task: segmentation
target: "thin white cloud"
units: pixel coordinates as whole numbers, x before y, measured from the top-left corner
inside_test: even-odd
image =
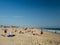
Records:
[[[25,16],[0,16],[0,18],[6,18],[10,17],[15,18],[20,18]]]
[[[0,18],[5,18],[9,16],[7,16],[0,16]]]
[[[25,16],[23,16],[12,16],[15,18],[21,18]]]

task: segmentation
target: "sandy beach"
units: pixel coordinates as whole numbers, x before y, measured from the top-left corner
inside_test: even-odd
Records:
[[[60,35],[55,33],[44,31],[42,35],[41,33],[41,29],[39,29],[33,28],[35,29],[29,28],[26,29],[22,28],[0,28],[0,45],[60,45]],[[6,35],[10,34],[10,33],[14,35],[13,37],[9,37]],[[6,34],[5,32],[4,34],[4,30],[7,30]]]

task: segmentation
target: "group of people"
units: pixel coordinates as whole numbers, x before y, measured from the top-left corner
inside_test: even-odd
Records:
[[[27,30],[27,31],[32,33],[32,35],[38,35],[36,32],[35,34],[33,30],[31,30],[33,31],[29,30],[28,31],[26,27],[25,32]],[[16,35],[11,34],[8,34],[7,37],[14,37]],[[7,31],[9,30],[5,29],[4,28],[4,33],[7,34]],[[24,34],[24,32],[23,31],[19,31],[19,34]],[[44,32],[41,30],[40,34],[42,35]],[[17,32],[17,30],[14,31]],[[2,36],[4,36],[3,34]]]

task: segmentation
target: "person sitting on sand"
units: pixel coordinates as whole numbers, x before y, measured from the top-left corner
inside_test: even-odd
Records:
[[[4,33],[7,33],[7,29],[6,30],[5,28]]]
[[[25,33],[21,31],[18,33],[23,34]]]

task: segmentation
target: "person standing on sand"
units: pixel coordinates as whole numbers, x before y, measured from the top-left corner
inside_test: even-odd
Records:
[[[43,30],[41,28],[41,34],[43,34]]]
[[[43,31],[41,31],[41,34],[43,34]]]

